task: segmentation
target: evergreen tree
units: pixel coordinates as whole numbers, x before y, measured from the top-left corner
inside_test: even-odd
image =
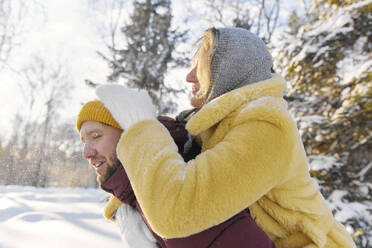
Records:
[[[343,189],[349,192],[343,199],[358,202],[371,200],[372,185],[368,184],[372,179],[372,41],[372,2],[368,0],[364,1],[350,0],[314,0],[312,3],[313,9],[303,20],[294,12],[289,21],[290,31],[282,37],[282,42],[276,49],[278,56],[277,67],[283,70],[283,74],[291,84],[287,98],[291,100],[290,104],[297,119],[306,150],[309,155],[326,155],[334,157],[341,166],[332,168],[328,171],[310,171],[313,175],[317,177],[322,185],[322,190],[327,198],[336,189]],[[357,230],[364,230],[360,233],[372,232],[367,220],[359,219],[352,222],[352,226]],[[365,247],[366,241],[361,235],[358,241],[361,247]]]
[[[127,45],[123,48],[111,47],[113,55],[111,60],[106,58],[112,71],[108,78],[111,81],[117,81],[122,78],[125,84],[130,87],[143,89],[147,90],[152,99],[154,104],[158,107],[159,113],[167,113],[176,111],[176,104],[167,97],[171,94],[176,94],[183,91],[174,89],[165,85],[164,77],[170,63],[178,63],[178,60],[172,57],[177,42],[185,37],[185,33],[179,33],[175,30],[171,30],[171,22],[172,18],[171,11],[171,0],[147,0],[145,1],[134,1],[133,6],[133,12],[130,17],[130,23],[120,28]]]

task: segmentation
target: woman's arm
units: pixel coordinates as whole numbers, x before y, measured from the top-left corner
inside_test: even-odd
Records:
[[[137,123],[127,130],[120,139],[117,150],[119,158],[124,164],[138,201],[150,225],[160,236],[168,238],[183,237],[199,232],[212,226],[219,224],[253,203],[277,184],[286,176],[293,145],[291,141],[282,130],[270,123],[263,121],[249,121],[231,129],[224,139],[213,148],[205,151],[186,164],[177,152],[177,148],[167,130],[157,121],[148,120]]]

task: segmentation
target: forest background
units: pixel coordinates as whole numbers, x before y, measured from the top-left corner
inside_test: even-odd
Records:
[[[372,0],[305,0],[292,2],[279,0],[207,0],[203,1],[159,0],[84,0],[78,1],[0,0],[0,102],[1,106],[0,163],[0,184],[40,187],[97,187],[94,172],[80,154],[82,147],[74,124],[77,113],[82,103],[94,97],[94,89],[98,84],[115,83],[148,90],[160,114],[175,116],[179,111],[189,108],[187,100],[190,91],[187,87],[184,79],[190,64],[190,58],[196,47],[195,43],[206,28],[234,26],[247,29],[255,33],[265,41],[273,55],[275,70],[286,78],[288,85],[285,97],[296,120],[309,158],[309,169],[311,174],[319,183],[323,194],[330,204],[337,219],[345,225],[360,248],[372,244],[372,34]],[[75,35],[73,30],[80,30]]]

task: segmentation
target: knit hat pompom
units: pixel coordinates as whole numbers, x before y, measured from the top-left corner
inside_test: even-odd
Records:
[[[97,100],[93,100],[88,102],[83,105],[77,117],[76,124],[77,131],[80,132],[81,126],[84,122],[89,120],[101,122],[106,124],[117,128],[122,129],[118,123],[115,120],[107,108],[103,105],[101,101]]]

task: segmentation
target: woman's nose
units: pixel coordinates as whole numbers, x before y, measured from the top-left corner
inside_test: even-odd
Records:
[[[96,155],[96,151],[95,150],[92,146],[87,143],[84,145],[83,152],[83,157],[88,160],[90,158]]]
[[[196,70],[197,67],[195,67],[187,74],[186,79],[187,82],[194,83],[198,82]]]

